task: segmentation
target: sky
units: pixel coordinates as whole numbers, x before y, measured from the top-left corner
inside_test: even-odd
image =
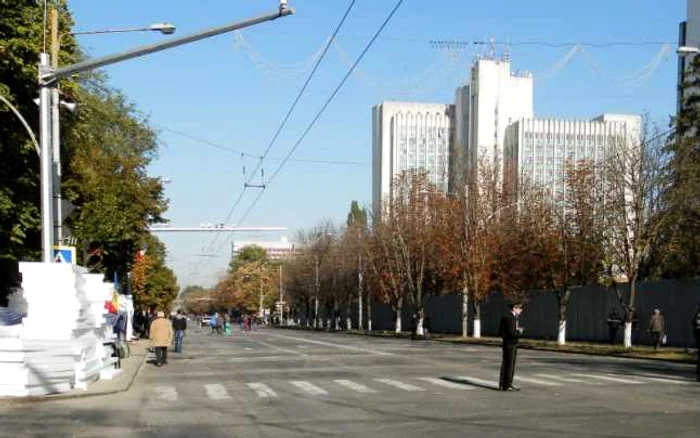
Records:
[[[169,178],[164,190],[170,204],[166,216],[173,226],[198,226],[209,223],[256,227],[287,227],[287,232],[157,234],[168,248],[167,260],[182,287],[195,284],[210,287],[226,272],[232,241],[293,239],[299,229],[307,230],[327,220],[343,224],[353,199],[365,206],[371,205],[371,107],[385,100],[453,103],[455,88],[468,80],[469,65],[474,57],[492,49],[499,54],[509,51],[513,70],[526,70],[535,74],[535,116],[586,120],[602,113],[648,114],[650,120],[664,128],[675,111],[678,23],[686,18],[686,0],[590,0],[583,2],[554,0],[510,1],[405,0],[344,86],[286,163],[282,162],[394,6],[396,0],[357,0],[315,75],[275,143],[270,142],[325,45],[351,1],[347,0],[288,0],[296,15],[103,68],[110,78],[111,85],[122,90],[159,133],[160,153],[149,168],[149,175]],[[166,21],[177,25],[175,37],[277,10],[277,0],[124,0],[116,1],[68,0],[76,31],[137,27]],[[173,37],[147,32],[79,36],[78,41],[90,56],[98,57]],[[256,185],[267,185],[257,203],[260,188],[243,188],[247,180]],[[270,143],[270,151],[257,172],[251,175]],[[469,42],[446,47],[433,41]]]

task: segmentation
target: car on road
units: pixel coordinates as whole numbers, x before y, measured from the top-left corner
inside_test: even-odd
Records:
[[[206,327],[210,325],[211,317],[208,315],[203,315],[201,319],[201,325],[202,327]]]

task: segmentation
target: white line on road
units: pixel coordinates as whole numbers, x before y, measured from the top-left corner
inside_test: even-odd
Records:
[[[275,350],[300,356],[305,356],[305,354],[292,349],[283,348],[266,342],[260,341],[254,341],[256,342],[267,347]]]
[[[290,336],[282,335],[269,335],[281,338],[288,339],[300,342],[308,343],[332,347],[335,348],[374,354],[377,355],[387,356],[394,355],[393,353],[366,348],[356,347],[334,343],[308,339]]]
[[[156,386],[155,390],[158,399],[168,401],[175,401],[179,398],[176,389],[171,386]]]
[[[594,385],[600,385],[600,383],[596,382],[591,382],[583,380],[571,378],[563,377],[555,375],[549,374],[543,374],[539,373],[541,374],[535,374],[536,376],[559,381],[571,383],[580,383]]]
[[[264,383],[252,382],[246,385],[257,392],[258,397],[263,398],[277,398],[277,393]]]
[[[548,386],[561,386],[561,383],[547,381],[539,379],[525,377],[521,377],[517,376],[519,377],[515,377],[515,380],[523,382],[531,383],[539,385]]]
[[[307,393],[311,395],[327,395],[328,393],[327,391],[307,381],[292,381],[291,384]]]
[[[357,392],[364,393],[375,393],[375,390],[366,386],[350,380],[338,379],[333,381],[340,385],[353,390]]]
[[[425,391],[423,388],[413,385],[398,381],[390,379],[382,378],[375,379],[375,381],[407,391]]]
[[[422,377],[417,379],[419,379],[436,385],[454,389],[467,390],[471,390],[475,388],[473,387],[462,384],[457,383],[444,380],[439,378],[429,377]]]
[[[578,373],[571,374],[575,376],[586,377],[607,381],[620,383],[635,384],[640,384],[644,382],[636,380],[622,378],[616,377],[605,376],[592,374]]]
[[[643,376],[636,376],[634,377],[642,378],[646,380],[648,380],[658,382],[675,384],[680,385],[687,385],[692,384],[692,382],[666,378],[659,377]]]
[[[226,389],[223,385],[219,384],[206,384],[205,387],[205,391],[208,397],[213,400],[223,400],[232,398],[228,394]]]
[[[252,351],[252,348],[250,347],[245,347],[244,349],[247,351]]]

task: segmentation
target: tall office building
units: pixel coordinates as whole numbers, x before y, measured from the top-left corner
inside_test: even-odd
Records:
[[[372,109],[372,207],[375,212],[379,212],[384,201],[390,199],[392,180],[405,170],[416,169],[426,169],[431,181],[442,190],[447,191],[448,171],[448,159],[454,109],[452,105],[444,104],[386,101]]]
[[[687,5],[687,16],[686,21],[681,22],[679,28],[679,46],[696,47],[700,47],[700,3],[696,0],[688,0]],[[678,56],[678,94],[677,109],[679,113],[684,97],[683,98],[684,91],[682,86],[685,79],[685,74],[687,70],[687,66],[692,62],[695,55]]]
[[[595,163],[605,160],[614,145],[624,144],[628,147],[638,147],[641,137],[642,120],[640,116],[615,114],[604,114],[591,120],[521,119],[511,124],[508,128],[506,134],[504,157],[506,171],[505,180],[516,183],[525,178],[537,187],[549,189],[553,200],[561,199],[566,192],[565,177],[565,167],[568,160],[575,165],[583,160]]]
[[[499,161],[502,167],[503,161],[504,141],[506,128],[513,122],[520,119],[534,117],[533,102],[533,76],[527,72],[512,72],[510,59],[507,55],[502,57],[488,56],[478,58],[472,66],[469,83],[457,89],[455,99],[455,133],[453,150],[455,171],[451,178],[451,183],[455,183],[466,172],[472,171],[482,156],[492,162]]]

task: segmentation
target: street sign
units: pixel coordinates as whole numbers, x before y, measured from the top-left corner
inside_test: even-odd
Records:
[[[55,245],[53,248],[53,262],[57,263],[76,264],[76,256],[75,247],[69,246]]]

